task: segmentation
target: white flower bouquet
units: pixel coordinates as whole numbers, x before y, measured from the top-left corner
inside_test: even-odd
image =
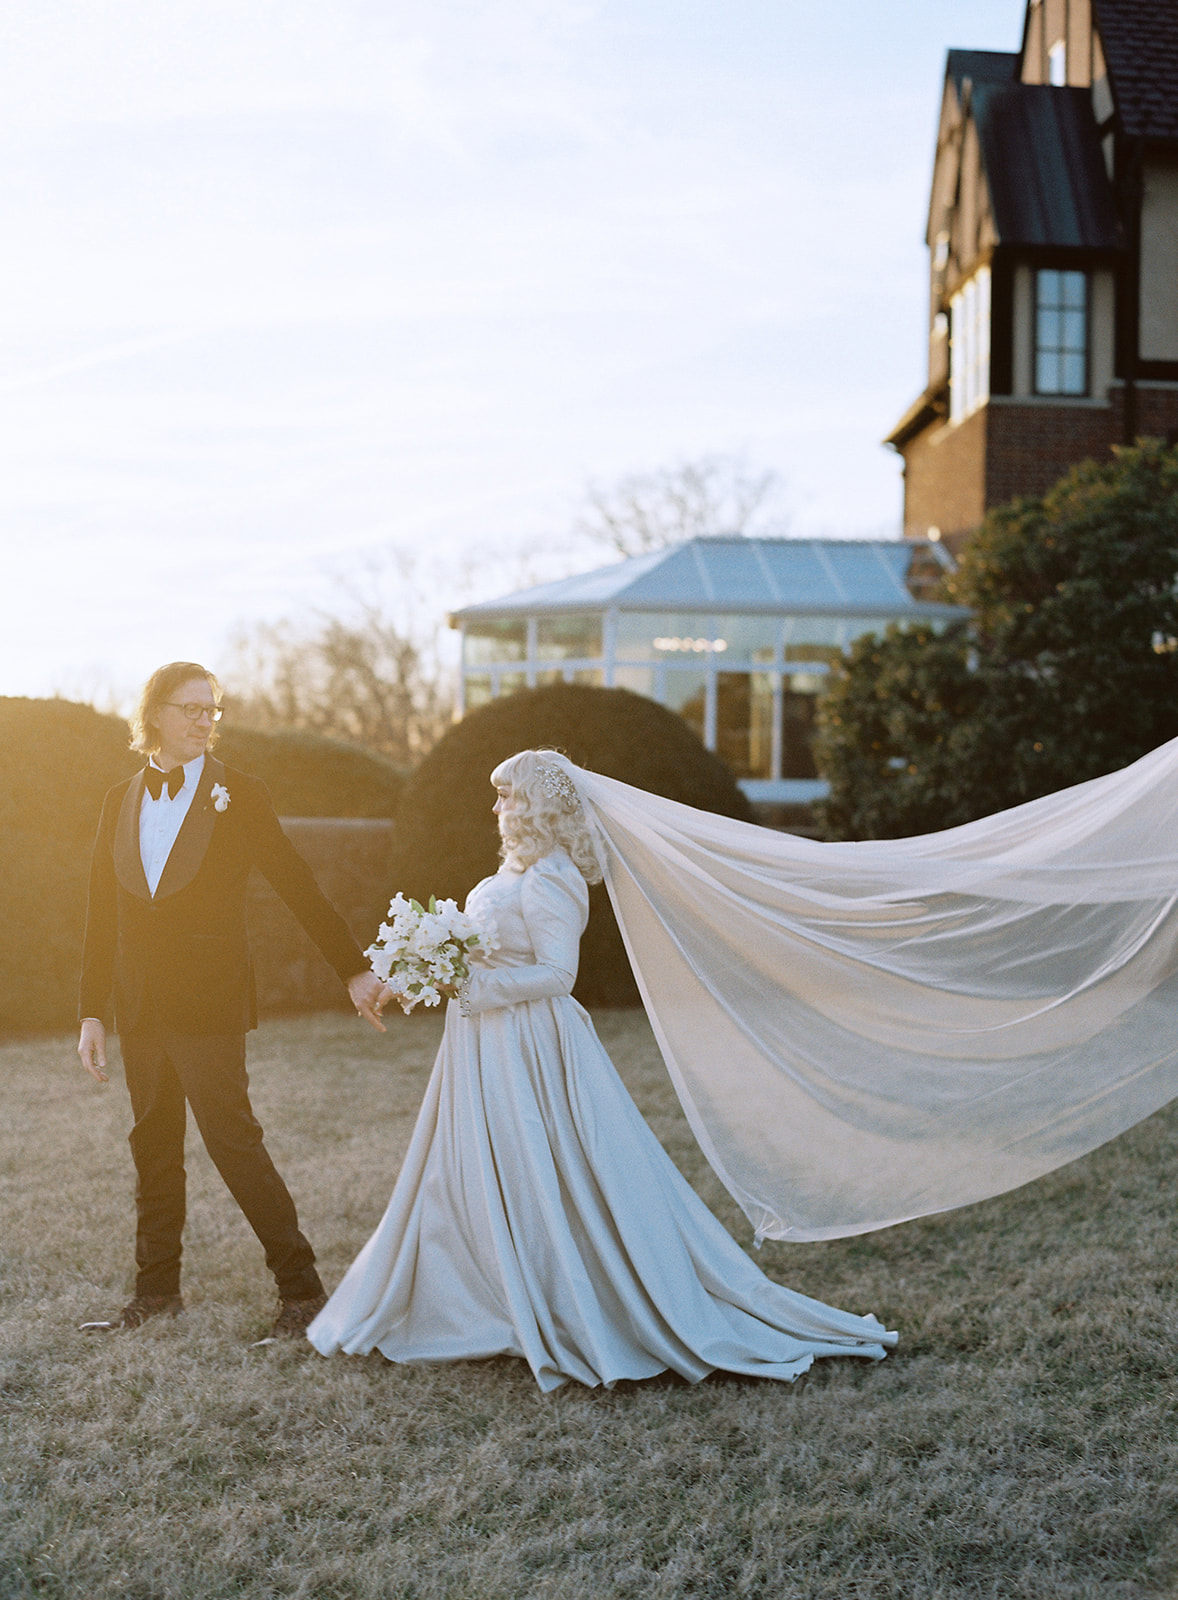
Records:
[[[493,931],[480,925],[452,900],[430,897],[428,908],[398,893],[390,903],[387,922],[381,925],[376,941],[365,951],[377,976],[387,983],[406,1015],[419,1003],[436,1007],[443,997],[439,985],[460,986],[469,975],[469,956],[476,947],[485,952],[498,947]]]

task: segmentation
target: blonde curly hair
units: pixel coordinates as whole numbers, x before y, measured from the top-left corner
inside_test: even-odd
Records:
[[[523,750],[501,762],[491,774],[492,785],[511,788],[514,804],[512,810],[500,813],[501,857],[522,870],[538,861],[558,847],[564,849],[590,885],[603,879],[590,831],[570,773],[567,758],[553,750]]]

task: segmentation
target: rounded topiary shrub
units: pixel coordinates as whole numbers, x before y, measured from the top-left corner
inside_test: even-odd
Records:
[[[560,684],[504,696],[474,711],[449,731],[407,780],[396,818],[393,888],[425,901],[431,893],[462,900],[475,883],[497,870],[499,842],[489,775],[499,762],[522,748],[558,748],[579,766],[702,809],[751,821],[750,805],[727,767],[705,748],[679,715],[627,690]],[[576,996],[589,1006],[625,1006],[639,1003],[638,993],[604,886],[592,889],[590,921],[582,942]]]

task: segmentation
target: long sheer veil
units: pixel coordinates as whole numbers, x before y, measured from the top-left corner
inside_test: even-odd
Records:
[[[1113,1137],[1178,1095],[1178,740],[1119,772],[940,834],[892,841],[819,843],[695,810],[561,761],[574,781],[593,831],[614,909],[667,1067],[703,1152],[762,1238],[809,1240],[860,1233],[1004,1192],[1057,1167]]]

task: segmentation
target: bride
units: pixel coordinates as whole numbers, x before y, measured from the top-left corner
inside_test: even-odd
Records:
[[[494,926],[499,947],[474,970],[449,1005],[442,1044],[404,1163],[383,1219],[307,1333],[321,1354],[380,1352],[393,1362],[448,1361],[508,1354],[526,1359],[543,1391],[574,1380],[590,1386],[673,1371],[694,1383],[714,1370],[793,1381],[819,1357],[850,1356],[882,1359],[898,1338],[874,1318],[840,1311],[774,1283],[753,1264],[679,1174],[631,1100],[572,990],[588,911],[588,883],[600,881],[599,845],[573,777],[588,777],[552,751],[523,751],[492,773],[502,845],[502,867],[472,891],[466,908],[482,926]]]
[[[380,1350],[393,1360],[457,1359],[511,1351],[528,1359],[542,1387],[647,1376],[668,1368],[696,1380],[715,1368],[792,1379],[820,1355],[882,1356],[895,1339],[877,1324],[793,1294],[761,1275],[689,1189],[644,1124],[571,993],[590,880],[603,875],[665,1064],[703,1154],[762,1237],[799,1241],[849,1236],[982,1200],[1018,1187],[1113,1138],[1178,1095],[1178,739],[1123,769],[959,827],[912,839],[823,844],[705,813],[577,767],[555,751],[522,752],[495,771],[504,864],[467,902],[479,921],[496,921],[501,947],[449,1009],[443,1044],[403,1170],[380,1226],[309,1333],[322,1352]]]

